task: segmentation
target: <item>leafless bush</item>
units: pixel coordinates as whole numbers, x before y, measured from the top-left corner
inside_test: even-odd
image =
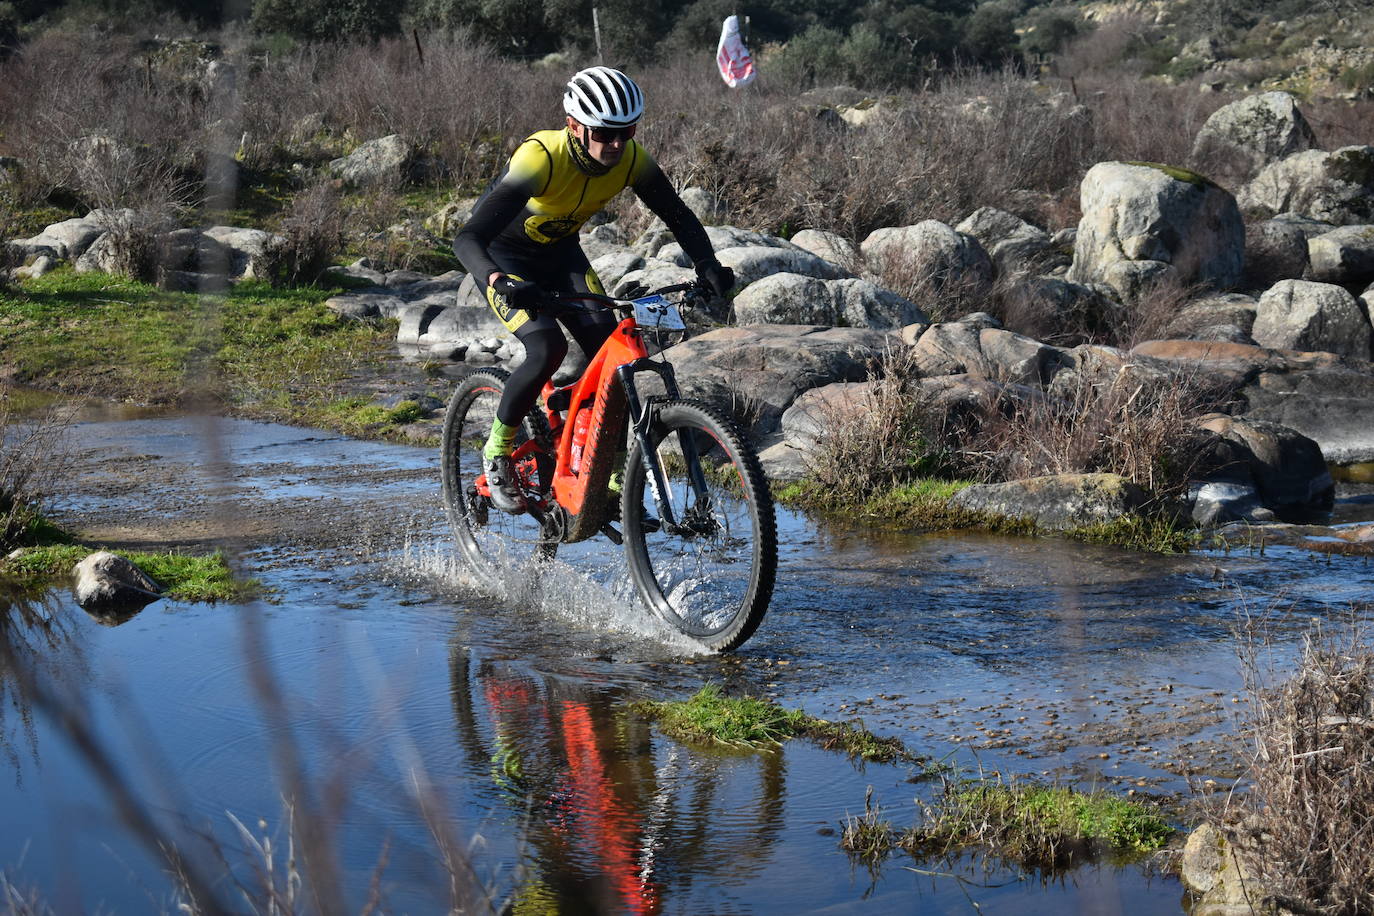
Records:
[[[1248,774],[1253,786],[1248,793],[1231,796],[1230,805],[1214,814],[1223,830],[1248,817],[1264,838],[1254,849],[1266,887],[1307,907],[1302,911],[1335,914],[1374,914],[1374,652],[1362,627],[1352,625],[1333,637],[1317,629],[1307,635],[1293,670],[1280,680],[1258,660],[1263,641],[1253,626],[1242,640],[1248,709],[1246,726],[1251,742]]]
[[[330,184],[321,182],[312,186],[295,196],[278,229],[284,241],[272,250],[272,263],[268,270],[274,281],[290,285],[313,284],[344,248],[344,214],[338,193]]]
[[[1128,350],[1144,341],[1162,339],[1168,326],[1185,306],[1208,288],[1204,284],[1186,283],[1179,279],[1181,270],[1170,270],[1146,284],[1137,295],[1115,306],[1102,310],[1101,342]]]
[[[857,505],[875,494],[923,476],[931,476],[948,470],[954,464],[949,442],[953,438],[946,412],[938,407],[914,383],[919,373],[909,348],[892,349],[870,365],[871,382],[818,407],[814,421],[821,431],[808,461],[813,481],[838,504]]]
[[[1079,370],[1056,394],[1032,398],[1005,399],[985,417],[967,454],[988,479],[1013,480],[1053,474],[1102,472],[1119,474],[1160,497],[1178,496],[1186,489],[1200,451],[1195,444],[1195,419],[1216,407],[1216,396],[1208,386],[1181,373],[1158,377],[1124,371],[1105,373],[1101,379]]]
[[[993,286],[987,277],[974,271],[959,272],[900,255],[873,259],[867,265],[874,270],[878,284],[919,305],[934,322],[953,320],[969,313],[988,310]]]
[[[70,419],[70,408],[61,405],[23,415],[16,407],[13,390],[0,383],[0,555],[7,553],[30,537],[40,519],[41,506],[53,483],[60,478],[67,466],[66,451],[62,446],[62,439]]]

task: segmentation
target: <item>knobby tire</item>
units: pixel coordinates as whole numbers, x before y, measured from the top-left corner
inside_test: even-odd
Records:
[[[510,572],[528,576],[527,560],[553,558],[557,544],[543,536],[539,522],[530,515],[509,515],[491,506],[488,499],[475,493],[475,482],[482,473],[482,451],[509,374],[501,369],[486,369],[468,374],[454,391],[445,414],[441,463],[444,504],[450,527],[460,549],[472,570],[487,587],[500,591],[506,587]],[[538,489],[547,494],[552,481],[553,461],[547,422],[535,409],[524,418],[517,436],[515,448],[532,438],[544,446],[535,475]]]
[[[623,536],[629,567],[640,596],[651,609],[671,625],[716,652],[737,648],[755,632],[771,601],[777,563],[776,521],[771,493],[757,457],[733,423],[712,406],[700,401],[673,400],[657,405],[648,438],[667,479],[667,494],[681,529],[672,532],[661,521],[653,498],[646,457],[638,440],[634,441],[627,459],[622,498]],[[685,434],[696,446],[707,484],[707,501],[695,492],[680,443]]]

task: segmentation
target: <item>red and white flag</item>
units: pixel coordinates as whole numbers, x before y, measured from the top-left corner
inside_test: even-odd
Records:
[[[752,57],[744,45],[740,34],[738,16],[731,15],[725,19],[717,52],[717,63],[723,79],[729,87],[742,87],[753,81],[757,75]]]

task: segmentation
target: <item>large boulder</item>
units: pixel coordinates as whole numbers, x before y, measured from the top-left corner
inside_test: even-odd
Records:
[[[857,248],[852,242],[836,233],[814,229],[805,229],[794,234],[789,240],[795,245],[849,271],[857,270],[859,262],[859,253]]]
[[[1060,252],[1049,234],[1011,213],[991,207],[984,207],[975,211],[955,227],[956,231],[974,237],[989,255],[999,275],[1006,276],[1028,273],[1042,273],[1062,264],[1067,265],[1069,259]]]
[[[992,263],[986,252],[976,239],[936,220],[926,220],[911,226],[882,228],[873,231],[861,242],[860,249],[866,260],[871,273],[909,276],[913,281],[929,283],[935,292],[950,287],[986,288],[992,277]]]
[[[1233,414],[1277,423],[1299,432],[1316,442],[1327,460],[1341,464],[1374,461],[1374,364],[1323,353],[1284,351],[1237,344],[1190,341],[1158,341],[1141,344],[1133,350],[1131,356],[1171,366],[1199,384],[1212,384],[1221,399],[1234,398]]]
[[[1033,520],[1039,528],[1050,530],[1069,530],[1112,521],[1138,512],[1150,502],[1151,496],[1137,485],[1115,474],[1061,474],[995,484],[973,485],[958,492],[951,501],[954,506],[1007,518]]]
[[[1248,344],[1254,343],[1251,333],[1256,317],[1257,301],[1251,297],[1235,293],[1229,293],[1205,298],[1189,303],[1168,322],[1163,335],[1164,339],[1183,339],[1213,341],[1225,341]]]
[[[1304,278],[1309,266],[1309,240],[1333,229],[1331,224],[1313,220],[1294,214],[1284,213],[1270,219],[1249,223],[1246,228],[1245,255],[1245,282],[1248,287],[1264,289],[1281,280]]]
[[[1348,286],[1360,286],[1374,279],[1374,225],[1348,225],[1308,239],[1309,268],[1305,276],[1311,280]]]
[[[16,240],[11,244],[26,250],[48,249],[51,256],[63,260],[75,260],[86,251],[95,240],[107,230],[108,225],[101,220],[98,215],[69,219],[49,225],[39,234],[31,238]]]
[[[272,267],[277,260],[277,251],[284,241],[282,237],[264,230],[223,226],[212,226],[203,233],[229,251],[229,279],[270,279]]]
[[[763,278],[745,288],[734,300],[736,322],[741,325],[769,323],[831,325],[885,329],[895,329],[909,324],[928,321],[927,316],[913,303],[866,280],[854,279],[826,280],[789,273],[777,273]]]
[[[1338,225],[1374,223],[1374,146],[1345,146],[1333,152],[1311,150],[1295,154],[1265,167],[1238,195],[1239,204],[1248,213],[1262,219],[1285,211]]]
[[[432,278],[400,271],[387,273],[373,272],[378,282],[375,286],[350,290],[326,300],[325,305],[340,316],[359,319],[400,317],[407,309],[434,307],[443,308],[460,305],[459,293],[467,279],[466,275],[458,271],[451,271]],[[486,309],[486,304],[479,299],[472,304]],[[414,339],[402,342],[415,343]]]
[[[669,349],[665,355],[673,364],[683,391],[725,404],[755,435],[765,435],[778,430],[783,413],[803,391],[840,381],[862,381],[868,378],[870,364],[882,356],[896,339],[877,330],[784,325],[754,325],[746,327],[720,329],[689,339]]]
[[[1315,148],[1317,144],[1315,134],[1290,95],[1284,92],[1273,91],[1249,97],[1222,107],[1210,116],[1196,136],[1191,156],[1193,163],[1204,164],[1229,161],[1237,163],[1247,179],[1266,165],[1296,153]]]
[[[1226,290],[1240,281],[1244,264],[1244,225],[1234,199],[1228,192],[1198,174],[1166,166],[1142,163],[1106,162],[1093,166],[1083,180],[1080,193],[1082,214],[1075,243],[1074,259],[1068,278],[1082,283],[1105,282],[1119,289],[1125,279],[1120,271],[1133,267],[1131,262],[1156,262],[1171,266],[1182,284],[1201,283]]]
[[[932,325],[912,345],[910,357],[922,378],[961,375],[1003,383],[1045,385],[1062,366],[1061,350],[979,320],[962,320]]]
[[[398,187],[409,179],[416,160],[416,150],[410,142],[399,135],[393,134],[366,142],[347,156],[332,160],[329,164],[329,172],[347,185],[355,187]]]
[[[742,288],[765,277],[779,273],[797,274],[828,280],[847,278],[852,276],[849,272],[831,262],[797,248],[792,249],[768,247],[750,246],[720,249],[715,252],[720,263],[733,269],[736,277],[737,287]]]
[[[1277,283],[1259,298],[1252,336],[1259,345],[1272,348],[1328,352],[1363,360],[1371,358],[1371,322],[1352,295],[1342,287],[1331,284],[1297,280],[1286,280]]]
[[[1238,446],[1238,457],[1245,465],[1218,469],[1220,478],[1252,480],[1263,504],[1282,520],[1293,522],[1309,521],[1329,515],[1334,501],[1334,483],[1321,450],[1315,441],[1286,426],[1254,418],[1213,414],[1199,420],[1199,426]]]

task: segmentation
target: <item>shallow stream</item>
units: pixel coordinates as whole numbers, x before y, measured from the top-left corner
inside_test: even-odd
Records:
[[[1052,876],[973,856],[931,863],[897,853],[878,863],[853,862],[837,845],[845,816],[864,812],[866,793],[899,828],[939,786],[913,766],[863,765],[799,740],[763,754],[709,751],[670,742],[628,707],[635,699],[682,698],[707,683],[766,697],[828,719],[853,719],[959,771],[1039,778],[1177,801],[1231,786],[1242,770],[1244,703],[1236,628],[1251,620],[1264,664],[1283,664],[1314,617],[1331,625],[1370,609],[1374,564],[1280,548],[1166,558],[1048,539],[893,534],[782,513],[782,565],[772,609],[756,637],[730,657],[703,656],[634,606],[617,549],[594,542],[569,551],[532,586],[499,597],[478,592],[454,558],[444,526],[434,452],[260,423],[204,417],[102,417],[74,426],[73,465],[55,505],[60,520],[112,545],[223,545],[238,568],[270,589],[268,600],[241,606],[157,602],[118,626],[88,617],[64,592],[11,608],[0,634],[51,684],[79,724],[64,727],[20,697],[10,672],[0,671],[0,869],[14,886],[35,889],[59,911],[174,912],[174,881],[119,820],[110,786],[127,788],[194,862],[226,856],[238,880],[255,887],[263,857],[244,837],[272,837],[280,882],[289,832],[303,860],[338,863],[317,907],[358,912],[375,894],[388,912],[445,912],[454,899],[509,904],[514,912],[755,913],[932,912],[1181,913],[1179,882],[1147,865],[1094,864]],[[105,760],[94,770],[70,738],[86,722]],[[288,832],[283,797],[292,796],[300,823]]]

